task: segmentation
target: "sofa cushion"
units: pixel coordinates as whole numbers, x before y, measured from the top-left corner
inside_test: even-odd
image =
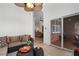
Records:
[[[22,45],[27,44],[27,42],[21,42]]]
[[[9,48],[12,47],[22,45],[26,44],[26,42],[14,42],[9,44]]]
[[[21,45],[21,42],[14,42],[9,44],[9,48],[12,47]]]
[[[20,37],[20,41],[25,42],[28,40],[28,35],[21,35]]]
[[[11,36],[9,37],[10,43],[17,42],[19,41],[19,36]]]
[[[7,43],[6,39],[8,38],[5,36],[4,37],[0,37],[0,41]]]
[[[10,42],[10,40],[8,36],[5,37],[7,37],[6,41],[8,45]]]

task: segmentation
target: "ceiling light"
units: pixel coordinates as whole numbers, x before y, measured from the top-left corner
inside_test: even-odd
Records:
[[[34,4],[32,3],[28,3],[26,4],[27,8],[34,8]]]
[[[43,3],[16,3],[14,4],[20,7],[24,7],[24,10],[27,11],[35,11],[43,9],[42,8]]]

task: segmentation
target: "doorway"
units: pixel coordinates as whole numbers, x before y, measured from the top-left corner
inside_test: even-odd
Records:
[[[44,29],[43,22],[43,13],[40,9],[40,11],[34,11],[33,16],[35,23],[35,42],[37,45],[43,43],[43,27]]]

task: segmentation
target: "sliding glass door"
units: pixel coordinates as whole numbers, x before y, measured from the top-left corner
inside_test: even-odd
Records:
[[[61,40],[62,36],[61,38],[62,34],[62,25],[61,18],[58,19],[52,20],[51,21],[51,44],[58,45],[56,46],[61,46],[62,42],[61,44],[62,38]]]
[[[63,48],[68,48],[66,49],[74,50],[75,48],[79,48],[79,15],[72,15],[74,16],[64,17],[52,20],[51,21],[51,44],[56,45],[54,46],[59,46]]]
[[[64,30],[63,28],[64,32],[63,35],[64,33],[64,39],[63,37],[64,43],[64,48],[70,49],[73,50],[78,47],[79,47],[79,15],[74,15],[72,16],[63,18],[64,22],[63,20],[63,24]]]

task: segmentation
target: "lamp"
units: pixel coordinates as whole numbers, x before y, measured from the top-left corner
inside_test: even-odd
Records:
[[[16,3],[14,4],[20,7],[24,7],[24,10],[27,11],[35,11],[43,9],[42,8],[42,4],[44,3]]]

